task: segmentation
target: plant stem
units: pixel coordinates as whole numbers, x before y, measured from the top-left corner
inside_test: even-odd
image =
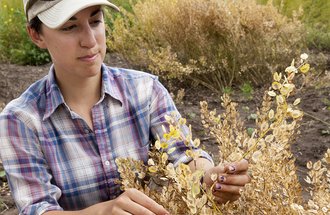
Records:
[[[212,205],[216,211],[216,213],[217,211],[219,215],[223,215],[222,214],[221,210],[217,207],[217,204],[211,199],[213,198],[209,196],[204,189],[201,189],[204,195],[206,195],[208,199],[212,204]],[[215,181],[213,184],[213,185],[208,189],[213,190],[216,183]],[[202,188],[202,185],[201,186]]]
[[[329,127],[330,127],[330,123],[327,122],[309,113],[304,111],[304,114],[310,117],[311,118],[321,122]]]

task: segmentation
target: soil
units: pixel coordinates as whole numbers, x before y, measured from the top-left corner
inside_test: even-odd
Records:
[[[300,132],[292,146],[292,151],[296,158],[297,172],[300,182],[305,189],[308,185],[303,181],[306,174],[306,165],[307,161],[316,161],[323,157],[324,153],[330,146],[330,88],[329,55],[327,55],[327,66],[316,76],[308,81],[303,89],[296,92],[296,96],[302,99],[301,109],[306,113],[301,123]],[[191,87],[185,90],[185,96],[182,101],[177,103],[178,108],[183,117],[187,118],[187,122],[192,125],[193,132],[194,136],[200,138],[202,142],[210,153],[216,155],[218,149],[211,139],[206,136],[200,120],[199,102],[205,100],[208,102],[211,109],[215,108],[221,112],[220,101],[217,95],[204,88],[198,87]],[[44,76],[48,73],[49,65],[40,66],[36,67],[32,66],[22,66],[7,64],[0,64],[0,110],[1,104],[5,104],[22,93],[30,84]],[[240,90],[234,90],[232,96],[232,100],[239,104],[239,111],[247,126],[253,124],[253,120],[249,119],[249,115],[256,112],[256,108],[260,106],[265,87],[255,88],[251,99],[243,95]],[[18,214],[10,194],[5,178],[0,178],[0,214],[11,215]],[[129,64],[123,60],[116,54],[110,54],[107,58],[108,65],[129,68]],[[0,170],[2,169],[0,164]]]

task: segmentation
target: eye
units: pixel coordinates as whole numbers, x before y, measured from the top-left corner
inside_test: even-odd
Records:
[[[96,26],[101,23],[102,23],[102,20],[95,20],[91,22],[91,25],[95,25]]]
[[[72,25],[65,27],[61,28],[61,31],[69,31],[77,27],[76,25]]]

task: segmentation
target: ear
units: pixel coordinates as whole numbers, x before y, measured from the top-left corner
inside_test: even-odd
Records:
[[[39,33],[32,28],[28,25],[27,24],[26,28],[29,36],[34,44],[38,46],[38,47],[42,49],[46,49],[47,47],[43,37],[41,33]]]

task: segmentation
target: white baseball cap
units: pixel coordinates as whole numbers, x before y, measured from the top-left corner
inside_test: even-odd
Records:
[[[37,16],[47,27],[55,29],[61,26],[73,16],[78,12],[85,8],[97,5],[105,5],[110,7],[118,11],[120,9],[115,5],[106,0],[23,0],[24,6],[24,10],[28,21],[30,21]]]

